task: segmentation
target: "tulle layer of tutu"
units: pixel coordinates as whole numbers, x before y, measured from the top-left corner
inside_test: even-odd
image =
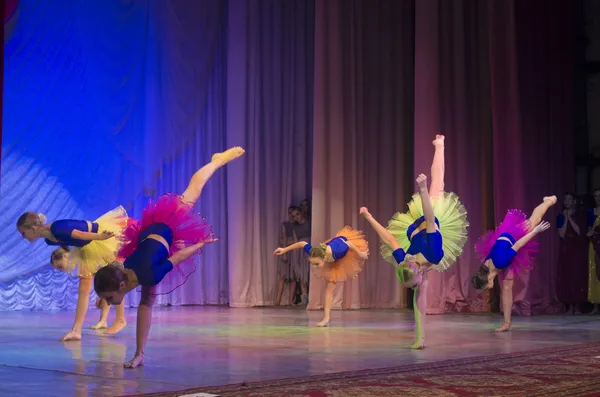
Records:
[[[169,257],[182,249],[200,242],[210,242],[214,240],[214,234],[211,226],[200,214],[193,212],[193,205],[183,202],[180,195],[166,194],[155,200],[151,199],[143,211],[141,219],[137,220],[130,219],[127,227],[121,237],[121,244],[117,255],[122,258],[127,258],[138,248],[140,235],[149,226],[156,223],[164,223],[173,231],[173,240],[169,252]],[[196,254],[177,266],[160,282],[173,287],[167,292],[159,292],[166,295],[185,283],[188,277],[196,270],[195,260]]]
[[[319,278],[325,278],[327,281],[340,282],[355,278],[362,270],[365,260],[352,250],[349,250],[344,257],[332,263],[326,263],[320,267],[311,266],[313,274]],[[368,243],[363,232],[356,230],[349,226],[346,226],[338,232],[335,237],[343,236],[356,247],[359,251],[364,252],[368,250]],[[329,239],[326,243],[330,241]]]
[[[485,261],[497,239],[503,233],[507,233],[513,237],[516,242],[529,232],[530,227],[527,216],[521,211],[517,209],[509,209],[502,222],[497,226],[495,230],[489,231],[481,237],[475,245],[475,250],[481,262]],[[511,263],[509,268],[513,271],[515,275],[522,271],[528,271],[532,269],[533,262],[539,250],[539,242],[531,240],[517,251],[517,254]]]
[[[98,224],[98,233],[105,231],[110,231],[116,236],[106,240],[94,240],[83,247],[73,247],[69,254],[69,262],[76,265],[72,274],[82,277],[88,277],[93,275],[101,268],[107,265],[115,260],[118,249],[119,239],[127,226],[128,218],[126,210],[121,205],[98,218],[94,222]]]
[[[445,192],[443,197],[432,197],[431,200],[435,216],[439,222],[439,230],[442,237],[442,241],[444,256],[440,263],[432,267],[439,271],[445,271],[453,265],[462,252],[468,237],[467,229],[469,225],[467,218],[467,211],[457,195],[451,192]],[[424,215],[421,198],[419,194],[415,194],[409,203],[407,212],[394,214],[388,224],[387,230],[394,236],[400,247],[407,251],[410,246],[410,242],[407,232],[408,228],[418,219]],[[392,251],[390,247],[382,243],[381,248],[381,253],[384,259],[395,266],[398,266],[392,255]]]

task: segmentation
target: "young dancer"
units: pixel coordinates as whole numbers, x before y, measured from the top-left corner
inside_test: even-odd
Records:
[[[76,275],[79,279],[78,299],[74,325],[71,331],[61,338],[61,341],[81,340],[81,334],[84,320],[88,309],[89,297],[92,287],[92,277],[99,269],[116,260],[116,254],[118,243],[116,237],[121,235],[127,224],[128,217],[124,208],[120,206],[105,214],[93,222],[80,220],[58,220],[46,225],[46,217],[42,214],[27,212],[21,215],[17,222],[17,228],[23,237],[32,243],[40,238],[44,238],[47,245],[60,247],[51,254],[51,265],[58,270]],[[105,334],[115,334],[122,330],[126,324],[123,304],[116,307],[117,316],[114,323],[106,330]],[[100,319],[91,329],[107,329],[107,319],[109,312],[109,306],[103,301],[100,305],[101,311]]]
[[[309,260],[312,266],[313,274],[318,277],[324,277],[328,282],[326,289],[324,313],[324,319],[317,324],[318,327],[327,327],[330,321],[330,314],[333,298],[333,294],[336,283],[345,281],[354,278],[361,272],[365,261],[368,257],[368,243],[363,233],[354,229],[349,226],[346,226],[338,232],[334,238],[316,246],[304,241],[300,241],[285,248],[278,248],[274,251],[274,255],[283,255],[292,250],[301,249],[309,256]]]
[[[547,210],[555,204],[557,200],[556,196],[544,197],[542,203],[536,207],[528,220],[524,213],[516,209],[510,209],[501,224],[481,237],[475,246],[475,250],[483,263],[472,279],[472,284],[477,291],[493,288],[493,279],[500,274],[502,286],[502,304],[504,319],[503,325],[495,330],[497,332],[512,331],[511,316],[513,301],[512,291],[514,278],[522,271],[529,271],[532,267],[532,262],[538,251],[538,243],[532,240],[537,234],[549,229],[550,223],[541,221]]]
[[[432,179],[429,192],[427,188],[427,177],[421,173],[416,180],[420,192],[414,195],[408,206],[409,210],[405,213],[396,213],[390,221],[387,229],[375,220],[366,207],[361,207],[360,212],[376,231],[382,241],[381,251],[384,258],[396,266],[397,277],[406,287],[414,289],[414,312],[416,327],[416,341],[410,348],[422,350],[425,346],[425,330],[427,302],[427,272],[433,268],[439,271],[444,271],[454,264],[466,243],[468,222],[466,218],[466,211],[456,194],[444,192],[444,136],[438,134],[433,142],[435,150],[431,171]]]
[[[96,293],[110,304],[120,304],[126,294],[138,286],[142,286],[140,303],[138,309],[136,333],[136,353],[130,361],[124,364],[126,368],[134,368],[144,364],[144,351],[152,320],[152,307],[154,303],[156,286],[173,270],[178,268],[195,254],[199,253],[204,245],[216,241],[210,225],[199,215],[193,212],[193,208],[206,184],[215,171],[231,161],[238,158],[244,154],[244,150],[238,146],[221,153],[214,154],[211,162],[200,169],[193,175],[187,188],[182,195],[166,194],[149,203],[143,212],[141,220],[129,224],[122,237],[123,243],[119,251],[119,256],[125,258],[124,267],[111,265],[99,270],[94,277],[94,286]]]

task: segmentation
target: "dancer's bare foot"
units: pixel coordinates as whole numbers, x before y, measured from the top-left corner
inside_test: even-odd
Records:
[[[444,146],[445,137],[444,135],[440,135],[438,134],[432,143],[433,143],[434,146]]]
[[[104,320],[100,320],[94,325],[90,327],[93,330],[105,329],[108,328],[107,322]]]
[[[411,347],[411,349],[419,350],[425,348],[425,343],[424,338],[420,338],[422,339],[420,341],[416,341]]]
[[[329,325],[330,319],[328,318],[324,318],[321,322],[317,323],[317,327],[327,327]]]
[[[140,353],[141,354],[136,353],[132,359],[128,362],[123,364],[125,368],[135,368],[139,366],[143,366],[144,364],[144,355]]]
[[[504,322],[502,326],[496,329],[495,332],[499,333],[502,332],[508,332],[512,330],[512,326],[511,323]]]
[[[106,330],[104,334],[107,335],[113,335],[118,333],[126,327],[126,320],[122,319],[115,319],[115,320],[111,326]]]
[[[545,202],[549,202],[551,205],[555,205],[557,202],[557,198],[554,194],[553,196],[548,196],[543,198],[544,203]]]
[[[81,332],[74,331],[72,330],[63,336],[60,340],[61,342],[72,341],[80,341],[81,339]]]
[[[220,153],[215,153],[212,157],[212,162],[219,162],[224,165],[231,161],[240,157],[246,152],[242,147],[237,146]]]

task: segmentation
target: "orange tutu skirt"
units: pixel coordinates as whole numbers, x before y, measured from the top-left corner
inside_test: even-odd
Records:
[[[349,249],[344,257],[334,262],[326,263],[321,267],[311,266],[313,275],[319,278],[324,278],[328,281],[337,282],[343,282],[349,279],[355,278],[362,270],[365,260],[352,250]],[[360,231],[356,230],[349,226],[346,226],[338,232],[335,237],[343,236],[356,247],[359,251],[364,252],[368,250],[368,243],[364,234]],[[328,243],[331,239],[324,242]]]

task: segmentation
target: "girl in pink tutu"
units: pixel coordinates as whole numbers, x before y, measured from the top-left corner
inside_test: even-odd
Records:
[[[316,325],[319,327],[325,327],[329,325],[331,307],[333,299],[333,294],[336,283],[355,278],[361,272],[365,261],[368,257],[368,243],[363,233],[348,226],[346,226],[337,233],[335,237],[321,244],[314,246],[307,242],[301,241],[293,244],[285,248],[277,248],[274,252],[275,255],[283,255],[292,250],[301,249],[309,256],[309,261],[312,265],[313,273],[316,277],[323,278],[328,281],[326,289],[324,312],[324,319]]]
[[[211,162],[203,167],[194,174],[183,195],[169,194],[162,196],[155,202],[151,201],[143,212],[141,220],[130,222],[121,239],[123,243],[117,256],[125,258],[124,267],[110,265],[99,270],[94,277],[94,286],[96,293],[110,304],[118,305],[122,302],[124,295],[138,286],[142,286],[140,303],[138,309],[136,339],[136,353],[132,359],[124,366],[128,368],[134,368],[144,364],[144,350],[151,324],[152,308],[155,298],[157,285],[168,275],[181,275],[185,279],[190,272],[186,273],[183,268],[186,263],[193,266],[192,255],[199,253],[204,245],[215,241],[211,226],[199,215],[193,212],[193,208],[207,182],[217,169],[244,154],[244,150],[238,146],[221,153],[215,154]]]
[[[502,306],[504,318],[504,324],[495,331],[504,332],[512,330],[511,315],[513,303],[513,296],[512,291],[514,278],[522,271],[528,271],[532,269],[532,263],[538,251],[538,243],[532,240],[537,235],[550,227],[549,222],[542,222],[543,217],[549,208],[555,204],[557,200],[556,196],[544,197],[542,204],[535,208],[529,219],[519,210],[513,209],[509,210],[501,224],[496,229],[485,234],[475,246],[475,250],[483,263],[472,279],[472,283],[475,289],[482,290],[493,288],[493,280],[498,274],[502,284]]]

